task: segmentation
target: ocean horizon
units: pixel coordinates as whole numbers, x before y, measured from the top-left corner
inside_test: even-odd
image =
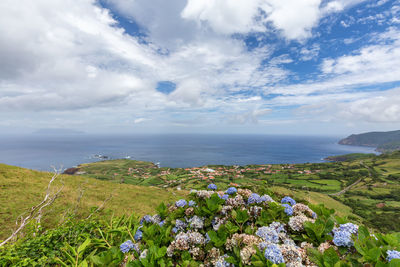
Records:
[[[122,134],[105,135],[85,134],[63,135],[48,135],[28,134],[26,135],[4,135],[0,137],[0,163],[38,170],[48,171],[52,170],[52,165],[56,168],[67,168],[90,162],[98,161],[100,155],[110,159],[127,158],[158,163],[162,167],[181,168],[209,165],[239,165],[288,163],[325,162],[325,157],[350,153],[375,153],[374,148],[369,147],[347,146],[337,144],[341,137],[325,136],[305,136],[238,134],[139,134],[132,135]]]

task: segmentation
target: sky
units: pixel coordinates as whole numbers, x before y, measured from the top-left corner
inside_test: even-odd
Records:
[[[26,132],[50,128],[73,129],[91,133],[237,133],[324,135],[343,135],[372,131],[400,130],[400,0],[167,0],[0,0],[0,132]]]

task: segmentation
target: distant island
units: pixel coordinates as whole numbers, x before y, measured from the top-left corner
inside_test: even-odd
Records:
[[[359,146],[376,147],[376,151],[384,153],[393,151],[400,150],[400,129],[395,131],[381,132],[371,132],[359,134],[353,134],[339,141],[339,144],[346,145]]]

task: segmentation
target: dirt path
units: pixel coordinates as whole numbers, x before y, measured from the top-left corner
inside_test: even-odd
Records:
[[[328,195],[335,196],[339,196],[343,194],[351,188],[355,186],[363,180],[363,178],[361,178],[359,179],[352,184],[346,187],[340,191],[335,193],[330,194]],[[370,176],[371,178],[371,173],[369,167],[362,162],[364,161],[360,161],[360,165],[364,166],[368,171],[369,178]]]

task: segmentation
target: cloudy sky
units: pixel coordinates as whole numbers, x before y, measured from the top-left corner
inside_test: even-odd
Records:
[[[400,129],[400,0],[167,0],[0,0],[0,132],[29,131],[42,128],[65,128],[96,132],[144,133],[149,132],[189,132],[287,134],[346,134],[367,131]]]

